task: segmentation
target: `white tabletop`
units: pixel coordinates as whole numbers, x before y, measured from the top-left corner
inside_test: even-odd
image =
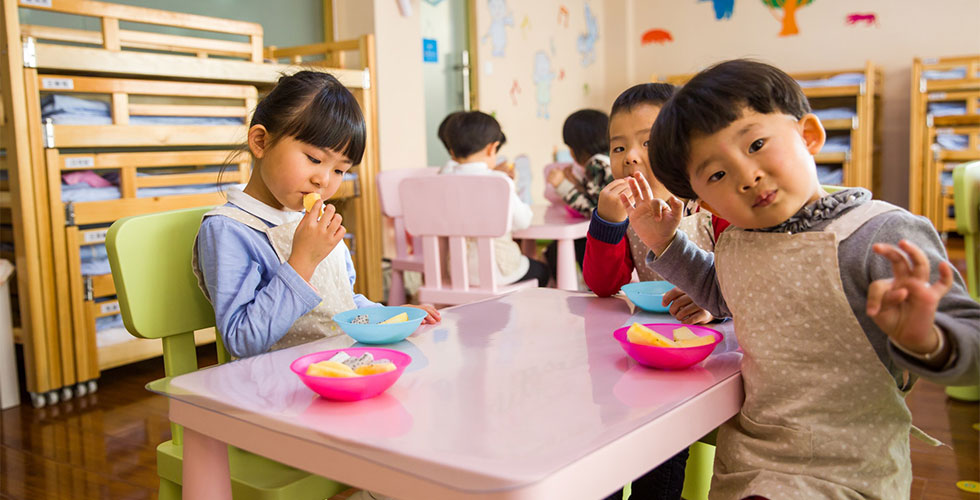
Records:
[[[615,328],[633,322],[676,322],[667,315],[632,314],[630,302],[623,297],[606,298],[551,289],[536,288],[444,310],[441,324],[421,329],[405,341],[388,347],[411,354],[413,362],[394,385],[377,398],[351,403],[332,402],[316,396],[288,369],[292,360],[309,353],[355,345],[352,338],[341,336],[237,361],[151,384],[150,389],[218,416],[276,433],[286,439],[299,439],[366,464],[377,464],[376,475],[407,476],[458,493],[458,498],[523,498],[518,494],[588,458],[600,457],[612,467],[617,455],[639,457],[648,463],[633,464],[603,479],[611,484],[582,490],[592,493],[610,490],[662,462],[734,414],[741,401],[740,360],[729,323],[713,325],[727,336],[707,360],[685,371],[669,372],[645,368],[628,358],[612,334]],[[359,486],[354,477],[332,477]],[[401,489],[399,498],[413,497]]]

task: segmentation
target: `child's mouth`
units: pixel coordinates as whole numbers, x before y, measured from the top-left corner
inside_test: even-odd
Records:
[[[774,201],[777,191],[778,190],[771,190],[763,193],[758,196],[755,201],[752,208],[758,208],[765,207],[769,205]]]

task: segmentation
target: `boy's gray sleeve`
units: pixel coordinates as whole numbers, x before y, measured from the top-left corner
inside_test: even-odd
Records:
[[[952,350],[950,361],[944,366],[935,369],[914,358],[903,353],[888,341],[887,352],[896,366],[943,385],[974,385],[980,382],[980,305],[969,296],[961,276],[954,270],[954,282],[952,288],[939,302],[935,316],[935,324],[944,332]],[[857,238],[850,255],[845,255],[843,242],[840,256],[843,263],[851,259],[863,261],[866,265],[866,283],[893,277],[891,265],[888,260],[874,253],[870,247],[875,243],[885,243],[897,246],[899,240],[905,239],[917,246],[926,254],[930,264],[930,282],[938,281],[938,262],[948,261],[944,245],[928,220],[903,210],[889,212],[873,219],[847,240]],[[866,306],[867,286],[860,282],[863,292],[863,300],[859,301],[861,309]],[[863,312],[856,308],[858,314]]]
[[[688,294],[695,303],[716,317],[732,317],[726,303],[717,280],[714,262],[714,254],[703,250],[690,241],[683,231],[676,231],[674,239],[660,257],[656,257],[652,252],[648,252],[645,263],[648,267],[681,290]]]

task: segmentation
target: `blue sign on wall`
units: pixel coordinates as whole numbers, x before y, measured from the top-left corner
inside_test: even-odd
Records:
[[[432,63],[438,62],[438,58],[437,39],[422,38],[423,46],[423,62]]]

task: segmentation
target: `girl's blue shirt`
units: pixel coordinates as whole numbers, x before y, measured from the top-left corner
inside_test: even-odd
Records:
[[[233,356],[241,358],[265,352],[283,336],[297,319],[309,312],[321,302],[321,296],[287,263],[281,263],[272,245],[265,234],[224,216],[212,216],[204,219],[197,240],[198,259],[215,313],[217,328],[227,349]],[[238,190],[230,190],[228,194],[229,206],[241,209],[257,217],[272,227],[294,220],[303,213],[277,210]],[[356,276],[349,249],[343,245],[346,268],[355,305],[359,308],[381,306],[360,294],[353,294],[353,286]]]

